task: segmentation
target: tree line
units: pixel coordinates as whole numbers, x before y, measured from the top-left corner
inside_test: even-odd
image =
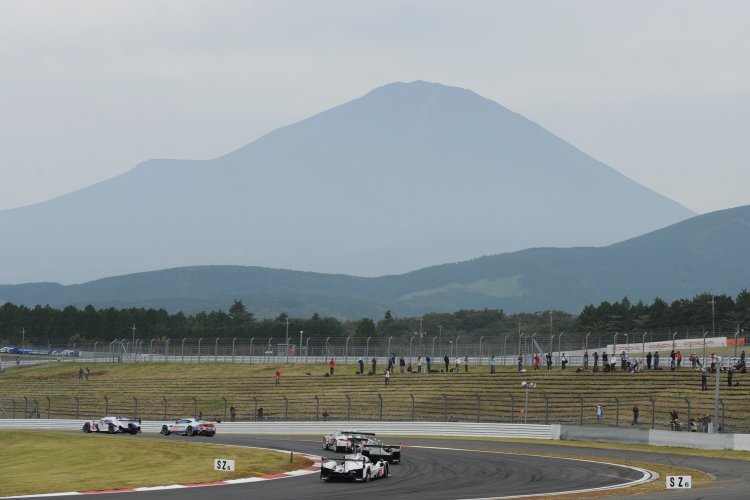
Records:
[[[375,341],[391,338],[396,342],[404,342],[414,335],[424,338],[440,337],[443,341],[460,336],[462,341],[495,340],[500,336],[530,332],[549,334],[566,331],[570,339],[588,332],[623,332],[664,331],[675,329],[698,331],[702,328],[727,333],[746,329],[750,320],[750,292],[743,290],[735,298],[725,295],[700,294],[691,299],[678,299],[669,304],[657,297],[651,304],[629,302],[627,297],[614,303],[606,302],[586,306],[578,316],[555,310],[527,313],[506,314],[501,309],[461,310],[451,313],[431,313],[418,317],[397,317],[387,310],[380,319],[342,320],[315,314],[308,318],[298,318],[282,314],[275,318],[258,318],[238,299],[225,311],[215,311],[186,315],[181,312],[170,314],[165,309],[139,308],[116,309],[112,308],[97,309],[90,305],[81,309],[71,306],[60,309],[44,306],[29,307],[6,303],[0,306],[0,344],[52,345],[56,347],[79,345],[89,342],[130,338],[133,334],[138,338],[174,338],[221,337],[245,339],[256,338],[285,339],[288,333],[292,343],[302,335],[319,341],[329,337],[333,343],[349,338],[354,342],[363,342],[369,337]]]

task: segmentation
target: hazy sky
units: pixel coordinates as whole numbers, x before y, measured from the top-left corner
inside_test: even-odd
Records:
[[[701,213],[750,203],[750,29],[750,1],[485,1],[186,1],[68,1],[0,0],[0,209],[27,205],[69,192],[121,173],[150,158],[211,158],[230,151],[271,130],[359,96],[384,83],[422,79],[471,89],[525,116],[635,180]]]

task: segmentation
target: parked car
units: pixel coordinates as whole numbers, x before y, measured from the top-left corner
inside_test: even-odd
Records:
[[[389,466],[387,462],[383,460],[374,461],[359,453],[347,455],[343,458],[329,459],[324,458],[321,467],[320,478],[325,481],[340,479],[367,482],[373,479],[389,477]]]
[[[341,451],[352,452],[357,444],[364,441],[369,437],[375,437],[374,433],[349,430],[341,430],[325,436],[323,438],[323,449],[329,450],[337,452]]]
[[[215,423],[210,422],[200,419],[188,418],[178,420],[173,423],[163,425],[160,432],[164,435],[169,435],[173,433],[188,436],[203,435],[209,437],[213,437],[216,433],[216,428]]]
[[[112,434],[117,433],[123,433],[136,434],[141,432],[140,422],[132,421],[127,417],[121,416],[108,416],[97,420],[86,421],[83,425],[82,430],[87,433],[96,432],[104,432]]]

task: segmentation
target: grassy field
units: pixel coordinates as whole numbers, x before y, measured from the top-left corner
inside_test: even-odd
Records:
[[[627,373],[577,372],[573,369],[518,373],[511,367],[498,367],[498,373],[490,375],[488,367],[470,366],[469,373],[394,374],[388,387],[381,376],[356,375],[356,366],[337,364],[334,377],[326,376],[327,365],[288,364],[188,363],[90,364],[90,380],[78,381],[78,363],[54,363],[8,370],[0,378],[0,415],[9,417],[38,416],[42,418],[98,418],[107,412],[157,420],[200,414],[210,418],[229,419],[230,408],[235,407],[237,420],[253,420],[261,407],[265,419],[317,419],[327,413],[330,419],[373,419],[486,421],[517,422],[525,418],[530,423],[596,424],[595,405],[605,405],[605,425],[631,425],[633,405],[640,408],[640,427],[651,427],[652,413],[656,428],[669,428],[669,410],[678,411],[681,421],[687,421],[689,400],[691,416],[714,413],[713,377],[709,379],[709,391],[700,391],[700,374],[690,369],[633,374]],[[721,375],[721,401],[727,431],[747,432],[750,428],[750,382],[745,375],[734,376],[739,386],[726,388],[726,374]],[[529,392],[528,414],[524,414],[526,396],[521,381],[536,381],[537,387]],[[277,369],[282,372],[281,385],[275,386],[274,374]]]
[[[3,480],[0,484],[0,496],[73,491],[83,491],[212,481],[257,476],[303,468],[313,464],[309,459],[297,455],[291,463],[289,454],[245,448],[171,441],[137,439],[122,435],[86,435],[64,432],[0,431],[0,461],[3,465]],[[214,458],[232,459],[236,460],[236,472],[217,472],[212,469]]]

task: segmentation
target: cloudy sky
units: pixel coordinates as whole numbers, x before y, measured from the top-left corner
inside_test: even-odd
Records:
[[[750,203],[750,29],[750,1],[634,1],[316,1],[191,1],[72,1],[0,0],[0,210],[27,205],[81,188],[121,173],[150,158],[208,159],[230,151],[271,130],[359,96],[384,83],[422,79],[471,89],[525,116],[630,177],[700,213]]]

